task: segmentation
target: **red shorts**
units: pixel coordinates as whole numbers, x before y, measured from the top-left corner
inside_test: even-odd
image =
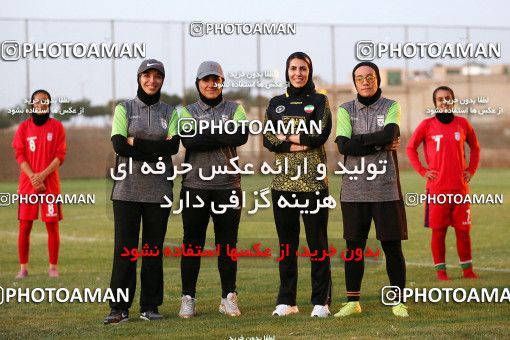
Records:
[[[449,226],[463,230],[470,230],[471,224],[471,216],[470,203],[460,203],[446,202],[441,204],[430,202],[426,202],[425,207],[425,227],[429,227],[435,229],[443,229]],[[442,192],[438,194],[446,194],[453,193],[455,192]]]
[[[37,220],[38,216],[39,206],[41,206],[41,216],[43,222],[56,222],[61,221],[63,217],[61,204],[48,204],[44,203],[36,204],[20,203],[18,211],[18,220]]]

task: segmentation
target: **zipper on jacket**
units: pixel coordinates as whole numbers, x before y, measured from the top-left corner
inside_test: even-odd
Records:
[[[366,129],[367,133],[370,133],[369,126],[369,121],[368,123],[369,117],[369,109],[367,105],[366,110]]]

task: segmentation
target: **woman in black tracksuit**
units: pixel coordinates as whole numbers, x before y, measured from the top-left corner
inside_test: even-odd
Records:
[[[328,220],[328,208],[321,207],[315,214],[302,213],[299,208],[279,207],[278,202],[281,196],[291,203],[297,198],[302,204],[307,198],[310,202],[309,211],[316,210],[317,202],[329,196],[327,177],[318,180],[317,167],[321,164],[326,164],[326,155],[324,145],[328,138],[331,130],[331,113],[326,95],[317,93],[312,79],[313,69],[310,57],[302,52],[295,52],[288,57],[286,64],[286,80],[290,83],[285,94],[271,98],[266,114],[265,122],[273,122],[275,127],[280,119],[286,124],[290,121],[298,122],[304,120],[309,127],[312,120],[320,124],[320,133],[306,133],[285,135],[269,133],[264,134],[264,146],[276,155],[276,162],[284,163],[286,158],[289,163],[289,173],[278,174],[273,178],[272,187],[273,210],[281,251],[285,252],[288,245],[289,253],[279,263],[280,287],[275,310],[272,315],[283,316],[299,312],[296,305],[297,283],[297,260],[296,251],[299,245],[300,223],[301,214],[305,227],[307,241],[311,252],[318,252],[317,258],[311,258],[312,294],[311,301],[314,306],[311,317],[326,317],[330,314],[329,309],[331,298],[331,274],[329,257],[317,261],[328,248],[327,228]],[[302,166],[306,160],[309,171],[296,180],[289,179],[296,175],[297,167]]]
[[[159,251],[159,256],[142,257],[140,306],[141,318],[145,320],[158,320],[163,318],[157,309],[163,300],[163,282],[162,251],[170,209],[160,205],[168,203],[164,196],[172,200],[173,183],[166,178],[172,175],[173,168],[171,156],[177,152],[179,145],[179,138],[175,135],[177,114],[174,108],[160,101],[160,94],[165,75],[164,65],[156,60],[150,59],[142,62],[137,73],[138,90],[135,98],[117,105],[113,119],[111,140],[117,156],[114,177],[115,181],[112,194],[115,234],[114,256],[110,287],[114,291],[121,289],[129,289],[129,301],[110,302],[111,312],[104,320],[104,324],[115,324],[128,320],[128,311],[132,304],[136,286],[136,269],[137,261],[132,261],[131,256],[122,256],[126,247],[129,251],[139,248],[140,223],[143,224],[141,247],[148,245],[151,251]],[[142,167],[144,162],[158,172],[164,162],[164,174],[142,174]]]
[[[406,272],[405,260],[402,250],[401,241],[408,239],[406,215],[400,185],[398,162],[396,150],[399,144],[401,107],[399,103],[383,96],[380,86],[381,79],[377,65],[370,62],[360,62],[352,70],[352,78],[358,94],[355,99],[340,105],[337,112],[337,135],[336,142],[340,153],[344,155],[344,164],[347,169],[365,168],[363,164],[375,164],[378,168],[384,163],[384,171],[375,177],[369,176],[370,171],[363,171],[357,176],[343,176],[340,198],[346,247],[352,251],[360,249],[364,252],[372,221],[374,221],[377,239],[381,241],[386,260],[386,268],[391,286],[398,287],[389,296],[397,296],[405,288]],[[335,316],[344,317],[362,312],[360,301],[362,280],[364,273],[364,260],[363,255],[360,261],[345,261],[345,280],[347,301]],[[407,307],[402,303],[395,303],[391,310],[395,316],[408,317]]]
[[[211,205],[229,204],[231,195],[241,198],[241,174],[216,174],[212,180],[204,180],[203,176],[211,176],[213,167],[226,166],[232,171],[231,159],[237,156],[236,147],[245,144],[248,138],[247,130],[238,129],[233,135],[204,128],[185,137],[181,132],[183,145],[186,149],[185,162],[192,165],[192,170],[183,176],[181,195],[182,201],[187,201],[186,196],[191,200],[182,211],[184,233],[183,244],[186,250],[190,248],[195,251],[204,247],[208,223],[211,216],[214,224],[215,245],[220,247],[218,265],[221,281],[222,295],[219,311],[225,315],[234,316],[241,315],[237,303],[236,281],[237,263],[226,254],[227,246],[236,247],[241,210],[241,206],[226,209],[223,213],[213,211]],[[246,115],[242,106],[236,102],[224,100],[222,95],[223,71],[218,62],[206,61],[199,66],[196,79],[196,85],[200,97],[198,101],[183,108],[179,114],[180,119],[194,120],[198,127],[201,121],[206,121],[211,124],[222,124],[227,121],[237,121],[246,120]],[[196,287],[200,266],[200,257],[182,256],[181,261],[182,295],[179,317],[188,318],[195,316],[195,299]],[[191,206],[197,203],[196,195],[205,203],[201,208]]]

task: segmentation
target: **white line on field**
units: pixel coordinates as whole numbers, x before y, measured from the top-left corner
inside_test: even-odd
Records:
[[[95,242],[103,242],[106,240],[93,237],[77,237],[73,236],[61,235],[60,239],[69,241],[78,242],[84,242],[88,243]],[[479,267],[475,267],[475,269],[480,271],[499,272],[510,273],[510,269],[502,268]],[[406,266],[425,267],[433,267],[432,263],[428,263],[412,262],[406,261]],[[47,233],[31,233],[31,236],[38,238],[47,238]],[[7,232],[3,232],[4,236],[6,234],[15,237],[19,236],[17,232],[5,231]],[[380,260],[376,261],[367,259],[366,262],[381,263],[385,261]],[[173,247],[177,246],[181,246],[182,244],[167,243],[169,244],[166,244]],[[453,265],[447,265],[447,267],[453,267]],[[277,257],[274,254],[273,257]]]
[[[60,237],[61,240],[81,242],[91,243],[94,242],[100,242],[104,240],[92,237],[80,237],[64,235],[61,234]],[[33,237],[38,238],[42,238],[46,239],[47,237],[47,233],[38,233],[31,232],[30,236]],[[17,238],[18,236],[18,232],[13,232],[7,231],[1,233],[4,235],[8,234],[6,235],[12,236]]]
[[[510,269],[500,268],[480,267],[475,266],[474,268],[475,270],[486,271],[499,272],[503,272],[510,273]],[[426,267],[428,267],[433,268],[433,264],[429,263],[425,263],[411,262],[406,261],[406,266]],[[452,265],[447,265],[448,268],[456,267]],[[379,262],[383,262],[381,261],[376,261]]]

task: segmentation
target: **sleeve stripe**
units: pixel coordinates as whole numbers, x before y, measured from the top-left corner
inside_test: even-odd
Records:
[[[111,136],[117,135],[118,134],[123,136],[127,138],[128,132],[128,128],[127,111],[125,107],[120,104],[116,106],[113,119]]]
[[[390,107],[388,110],[385,120],[384,124],[385,126],[391,123],[392,123],[396,124],[400,126],[401,110],[400,104],[399,103],[395,101]]]
[[[347,110],[344,108],[340,106],[338,109],[337,113],[336,132],[336,136],[343,136],[349,138],[351,138],[352,134],[352,126],[350,120],[350,116]]]

